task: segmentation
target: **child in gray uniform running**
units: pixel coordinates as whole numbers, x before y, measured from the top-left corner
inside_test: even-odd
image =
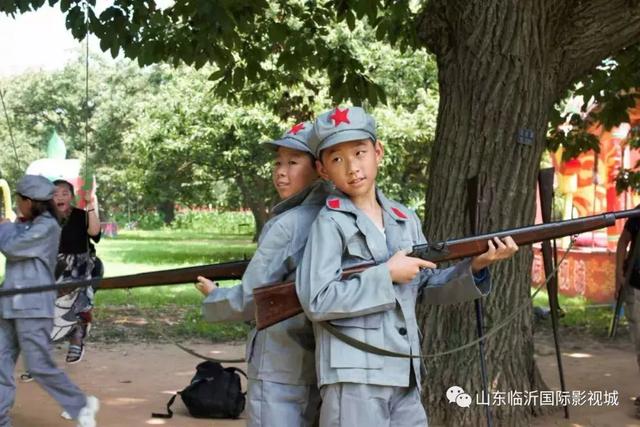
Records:
[[[0,427],[11,426],[9,411],[15,401],[15,389],[14,370],[17,357],[22,352],[27,368],[33,377],[60,405],[69,417],[77,420],[77,427],[96,427],[95,417],[99,407],[98,399],[93,396],[86,396],[55,364],[51,355],[50,335],[53,324],[55,291],[39,293],[21,294],[10,297],[0,298]],[[24,175],[17,184],[17,205],[21,215],[21,221],[14,223],[3,221],[0,225],[0,251],[6,258],[5,278],[3,284],[3,289],[18,289],[55,283],[54,275],[60,235],[60,229],[51,200],[54,192],[54,185],[44,177],[32,175]]]

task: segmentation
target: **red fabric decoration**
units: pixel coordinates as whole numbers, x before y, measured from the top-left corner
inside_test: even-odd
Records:
[[[292,127],[288,133],[295,135],[299,132],[304,129],[304,123],[298,123]]]
[[[403,219],[407,219],[407,218],[406,214],[399,209],[395,207],[392,207],[391,209],[399,218]]]
[[[344,123],[350,124],[350,119],[349,121],[348,115],[349,109],[347,108],[343,110],[336,108],[334,112],[328,117],[334,121],[334,126],[338,126],[339,124]]]
[[[327,201],[328,206],[333,209],[339,209],[340,207],[340,200],[338,199],[331,199]]]
[[[576,158],[563,162],[562,167],[562,173],[569,175],[575,174],[579,172],[581,168],[581,161]]]

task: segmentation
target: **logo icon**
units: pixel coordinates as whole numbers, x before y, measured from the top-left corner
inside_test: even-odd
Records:
[[[472,400],[471,396],[464,391],[465,390],[458,386],[451,386],[446,392],[446,396],[450,404],[451,403],[456,403],[460,407],[466,408],[471,406]]]

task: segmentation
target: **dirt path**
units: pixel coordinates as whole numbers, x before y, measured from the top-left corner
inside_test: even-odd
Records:
[[[155,425],[189,427],[195,426],[234,427],[244,426],[244,420],[220,421],[196,419],[189,417],[179,397],[174,405],[174,418],[170,420],[152,419],[149,413],[163,411],[172,392],[185,386],[193,374],[197,360],[172,345],[134,344],[107,345],[94,343],[90,346],[83,362],[64,368],[83,389],[100,397],[102,406],[99,416],[99,427],[146,426]],[[564,360],[568,390],[585,391],[618,391],[620,404],[616,407],[594,406],[571,407],[571,420],[564,420],[562,411],[534,420],[533,426],[640,426],[640,421],[633,418],[633,403],[630,398],[640,392],[640,378],[630,345],[619,342],[611,346],[594,340],[581,339],[565,345]],[[36,383],[19,383],[16,403],[13,411],[14,427],[70,427],[72,423],[59,417],[60,410]],[[549,343],[543,341],[537,345],[539,366],[545,379],[550,387],[558,387],[556,361]],[[213,345],[195,344],[190,347],[200,352],[216,357],[242,357],[242,345]],[[62,362],[64,355],[63,349],[57,349],[56,354],[57,361]]]
[[[99,397],[102,406],[97,419],[100,427],[150,426],[154,425],[184,427],[198,426],[235,427],[245,425],[243,420],[218,421],[191,418],[179,397],[173,405],[174,417],[170,419],[153,419],[150,412],[164,412],[168,401],[173,392],[186,386],[195,372],[195,366],[199,361],[173,345],[134,344],[120,344],[116,345],[92,344],[88,349],[82,363],[64,366],[64,349],[56,349],[56,360],[83,390]],[[12,412],[14,427],[69,427],[75,424],[60,417],[61,408],[34,382],[18,384],[17,398]],[[243,345],[209,345],[195,344],[190,347],[201,353],[212,357],[229,358],[243,357]],[[234,366],[244,367],[241,363]]]

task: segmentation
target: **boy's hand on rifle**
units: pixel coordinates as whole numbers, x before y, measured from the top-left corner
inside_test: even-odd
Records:
[[[202,276],[198,276],[197,278],[198,282],[194,284],[196,288],[197,289],[205,296],[207,296],[212,292],[218,287],[218,284]]]
[[[474,273],[479,271],[497,261],[506,259],[512,257],[519,249],[517,245],[511,237],[510,235],[502,239],[494,236],[493,240],[488,241],[488,250],[484,253],[473,258],[471,266]]]
[[[391,278],[394,283],[405,284],[413,280],[420,270],[428,268],[436,268],[435,264],[429,261],[423,260],[419,258],[411,257],[407,256],[407,251],[403,250],[400,250],[393,255],[387,262],[387,266],[389,269]]]

